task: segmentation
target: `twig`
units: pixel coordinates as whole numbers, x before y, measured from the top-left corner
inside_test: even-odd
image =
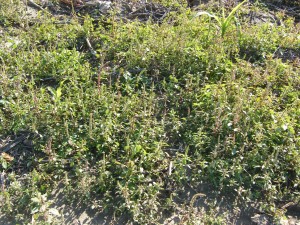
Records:
[[[93,48],[88,38],[86,38],[86,42],[92,55],[96,56],[96,52]]]
[[[4,170],[0,175],[0,183],[2,192],[4,192],[5,188],[5,175]]]
[[[168,173],[168,176],[171,176],[172,172],[172,168],[173,166],[172,161],[170,161]]]
[[[288,202],[288,203],[282,206],[281,209],[285,209],[289,207],[297,205],[297,203],[292,202]]]
[[[23,135],[20,137],[16,138],[13,142],[8,144],[3,147],[0,148],[0,152],[6,152],[13,148],[17,145],[19,144],[27,138],[29,136]]]
[[[27,4],[31,7],[32,7],[45,12],[50,15],[52,14],[50,13],[39,5],[32,0],[27,0]]]
[[[202,197],[206,197],[206,195],[202,193],[198,193],[196,194],[192,197],[192,198],[190,202],[190,206],[192,209],[195,202],[196,199]]]

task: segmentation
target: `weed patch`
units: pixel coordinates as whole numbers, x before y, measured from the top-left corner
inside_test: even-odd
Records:
[[[176,213],[180,222],[193,224],[204,223],[224,224],[229,222],[229,210],[222,216],[218,215],[219,204],[211,199],[205,199],[206,207],[195,209],[197,199],[204,196],[199,192],[181,205],[172,198],[187,186],[195,187],[207,181],[221,196],[233,192],[235,208],[256,203],[258,209],[275,221],[284,218],[285,209],[277,203],[298,204],[300,179],[299,134],[300,103],[299,98],[299,30],[293,19],[282,17],[282,23],[278,24],[271,21],[253,24],[248,21],[247,12],[250,3],[242,3],[232,10],[227,18],[214,16],[220,27],[209,17],[201,16],[178,1],[163,1],[164,7],[174,7],[177,11],[170,12],[157,21],[122,20],[114,13],[108,14],[106,19],[74,16],[65,24],[56,17],[42,12],[36,24],[24,23],[18,16],[14,16],[10,4],[1,4],[0,30],[5,30],[5,34],[0,36],[0,62],[1,68],[0,93],[0,151],[9,155],[0,154],[1,186],[0,202],[3,206],[0,210],[4,215],[16,215],[15,220],[21,223],[33,221],[49,223],[61,223],[60,212],[53,206],[50,198],[52,190],[57,184],[64,185],[63,195],[71,202],[77,202],[101,210],[113,210],[116,215],[126,214],[129,221],[141,224],[159,224],[166,214]],[[16,146],[12,145],[25,130],[29,135]],[[27,151],[26,160],[21,161],[20,156]],[[15,27],[11,21],[18,22],[22,28]],[[293,57],[287,57],[285,51],[290,51]],[[16,165],[24,167],[21,174]],[[17,1],[12,3],[16,7],[21,3]]]

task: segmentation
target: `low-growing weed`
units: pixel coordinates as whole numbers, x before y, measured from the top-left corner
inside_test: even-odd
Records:
[[[62,23],[57,19],[41,13],[39,23],[29,24],[23,29],[11,28],[12,12],[2,10],[11,8],[8,4],[1,5],[0,30],[4,29],[7,33],[1,36],[0,59],[1,70],[0,89],[0,147],[7,146],[14,141],[9,138],[22,131],[33,133],[31,140],[33,148],[21,143],[18,148],[11,147],[6,153],[15,158],[8,163],[1,155],[0,169],[7,174],[0,201],[4,206],[0,210],[7,215],[15,214],[19,223],[26,223],[34,220],[48,222],[59,220],[61,214],[51,205],[50,194],[56,184],[64,185],[64,195],[67,201],[73,202],[80,199],[82,204],[103,210],[111,208],[118,214],[127,214],[130,221],[140,224],[159,223],[163,217],[163,211],[174,211],[177,206],[172,198],[178,190],[186,185],[198,185],[203,181],[210,182],[221,194],[234,193],[241,202],[260,202],[264,211],[277,218],[284,215],[276,206],[277,201],[298,201],[300,184],[299,129],[300,108],[299,101],[299,68],[296,62],[297,58],[279,58],[278,54],[285,49],[299,50],[299,33],[291,18],[283,21],[284,27],[274,23],[249,24],[246,19],[241,19],[238,35],[230,30],[235,14],[246,1],[236,6],[226,18],[224,9],[221,18],[203,11],[197,16],[178,1],[164,1],[164,5],[171,5],[178,11],[168,14],[161,23],[117,20],[116,14],[102,18],[71,18],[69,23]],[[197,209],[191,206],[183,210],[181,220],[191,224],[203,223],[223,224],[228,222],[228,216],[218,216],[218,203],[212,203],[208,209]],[[41,158],[28,159],[28,165],[20,167],[23,152],[41,153]],[[207,15],[217,20],[219,28],[215,27],[210,19],[201,15]]]

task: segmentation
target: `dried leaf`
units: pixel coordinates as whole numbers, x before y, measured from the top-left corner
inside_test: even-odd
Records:
[[[13,157],[8,154],[4,152],[3,153],[2,151],[1,156],[5,161],[10,162],[14,160],[14,157]]]
[[[58,216],[59,218],[60,214],[58,210],[54,208],[50,208],[49,210],[49,214],[51,214],[55,216]]]

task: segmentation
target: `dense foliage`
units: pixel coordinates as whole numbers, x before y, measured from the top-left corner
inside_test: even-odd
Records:
[[[257,10],[257,6],[248,4],[242,7],[223,36],[215,21],[205,16],[195,16],[194,12],[177,4],[176,13],[170,13],[162,23],[130,21],[122,22],[113,16],[96,20],[87,16],[83,18],[74,17],[70,23],[60,23],[48,14],[41,15],[36,23],[30,24],[27,19],[23,20],[21,11],[8,11],[17,5],[3,4],[0,9],[4,14],[0,15],[1,45],[0,53],[1,67],[0,90],[0,133],[2,138],[25,131],[31,134],[33,145],[32,151],[43,153],[40,158],[28,159],[26,176],[17,170],[17,158],[9,163],[2,157],[1,170],[8,174],[9,183],[1,195],[0,201],[4,206],[0,210],[8,214],[19,214],[19,221],[26,221],[26,211],[39,218],[42,205],[55,183],[62,182],[65,187],[65,195],[83,198],[86,204],[95,204],[99,207],[113,207],[117,210],[131,214],[131,219],[139,223],[157,223],[163,209],[172,210],[170,200],[176,191],[187,184],[196,185],[203,181],[211,183],[222,193],[233,192],[243,202],[258,201],[266,212],[276,217],[278,212],[276,206],[277,201],[297,202],[299,198],[300,174],[300,90],[300,27],[293,20],[278,13],[281,23],[277,25],[274,21],[250,23],[249,11]],[[287,52],[291,52],[297,57],[288,57]],[[96,52],[92,53],[88,41]],[[207,8],[208,12],[215,10]]]

